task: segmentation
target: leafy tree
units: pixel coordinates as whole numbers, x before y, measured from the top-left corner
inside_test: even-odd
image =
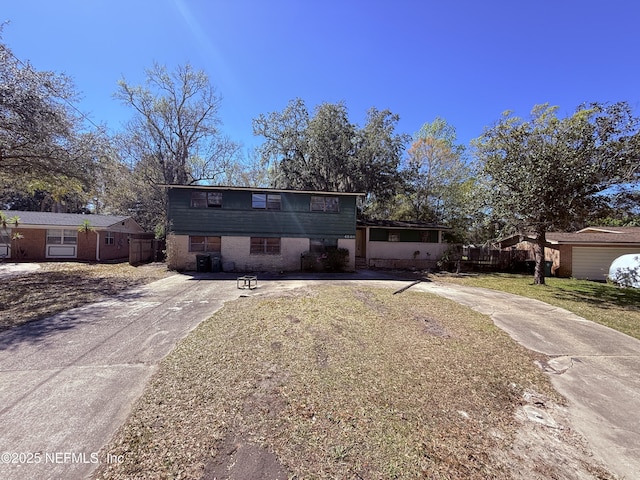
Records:
[[[613,191],[601,196],[598,206],[591,217],[583,224],[578,227],[582,228],[589,225],[611,226],[640,226],[640,191],[632,188],[618,188]]]
[[[369,202],[385,202],[396,194],[401,184],[401,178],[398,171],[402,155],[409,140],[409,135],[395,133],[395,130],[400,117],[387,110],[379,110],[372,107],[367,113],[365,126],[359,130],[357,138],[357,166],[361,176],[360,180],[361,186],[360,191],[369,193]]]
[[[104,137],[102,130],[97,128],[91,131],[85,128],[86,118],[72,105],[77,97],[73,83],[65,75],[36,70],[29,62],[24,62],[17,58],[5,44],[0,43],[0,84],[2,88],[0,96],[0,185],[9,185],[14,192],[20,194],[32,194],[37,190],[51,193],[59,206],[66,195],[73,195],[90,190],[94,171]]]
[[[129,215],[146,231],[154,231],[159,238],[164,237],[166,230],[166,220],[167,203],[166,192],[162,185],[164,181],[162,174],[153,158],[145,157],[138,159],[132,163],[128,164],[121,159],[120,154],[130,159],[132,154],[125,136],[116,138],[115,146],[118,148],[102,159],[99,182],[100,187],[94,200],[95,210],[100,213]]]
[[[456,135],[455,128],[439,117],[431,123],[425,123],[417,134],[409,150],[405,168],[405,173],[408,187],[406,197],[411,207],[413,220],[444,223],[459,215],[462,206],[467,203],[466,192],[467,183],[471,177],[471,169],[464,158],[464,146],[456,144]]]
[[[161,199],[159,184],[186,184],[213,183],[222,176],[233,162],[238,150],[238,145],[220,132],[219,108],[221,100],[205,72],[194,70],[189,64],[178,67],[171,73],[163,66],[156,64],[146,72],[146,83],[142,86],[132,86],[122,79],[115,97],[136,111],[134,117],[127,126],[127,132],[121,157],[129,160],[130,169],[149,183],[149,187],[153,192],[148,210],[155,212],[155,225],[162,230],[166,221],[166,199]],[[136,196],[144,203],[150,198],[142,196],[143,191],[138,191]]]
[[[547,231],[568,228],[588,216],[598,200],[598,195],[613,186],[628,182],[637,176],[640,157],[640,139],[638,119],[625,102],[606,105],[596,103],[580,106],[573,115],[558,119],[557,108],[546,104],[535,106],[528,120],[516,117],[507,111],[494,126],[487,128],[475,142],[477,158],[481,161],[488,185],[488,202],[493,218],[504,226],[503,231],[534,231],[537,239],[534,247],[536,260],[534,283],[544,285],[544,249]]]
[[[368,212],[372,217],[434,223],[446,225],[452,228],[448,235],[448,240],[459,243],[470,240],[469,232],[473,224],[479,221],[480,211],[477,200],[479,187],[473,164],[466,159],[464,146],[456,144],[456,130],[443,119],[437,118],[431,123],[425,123],[415,135],[400,172],[402,176],[402,186],[395,195],[371,205]]]
[[[280,188],[333,191],[359,191],[368,193],[373,198],[388,197],[394,192],[397,184],[397,170],[407,138],[394,132],[399,117],[386,110],[382,111],[373,108],[368,111],[366,125],[362,128],[350,122],[346,106],[342,103],[324,103],[316,107],[314,114],[310,115],[303,101],[297,98],[291,101],[283,111],[260,116],[253,121],[253,134],[264,137],[265,141],[258,149],[262,164],[268,168],[272,186]]]

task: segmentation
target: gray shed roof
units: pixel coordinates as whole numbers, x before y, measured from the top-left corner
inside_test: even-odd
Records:
[[[640,227],[588,227],[576,232],[546,232],[546,239],[547,243],[552,245],[557,244],[580,244],[601,245],[640,244]],[[523,241],[527,241],[531,242],[535,241],[535,234],[526,234],[516,235],[500,240],[502,248],[511,246]]]
[[[357,222],[357,227],[376,227],[380,228],[403,229],[423,230],[427,229],[431,230],[435,229],[440,230],[451,230],[451,228],[439,224],[420,222],[384,220],[359,220]]]
[[[3,213],[10,218],[16,216],[20,218],[19,225],[41,226],[77,227],[81,226],[85,220],[89,221],[91,226],[95,228],[105,228],[122,222],[131,217],[126,216],[110,215],[79,214],[43,212],[3,210]]]

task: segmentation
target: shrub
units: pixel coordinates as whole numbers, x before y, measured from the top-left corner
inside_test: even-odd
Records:
[[[334,249],[327,249],[322,256],[321,260],[324,266],[325,271],[332,272],[341,272],[345,271],[347,264],[349,256],[349,250],[345,248],[336,248]]]

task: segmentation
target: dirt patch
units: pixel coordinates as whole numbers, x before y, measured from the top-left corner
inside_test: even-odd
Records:
[[[583,438],[572,429],[567,408],[553,401],[544,395],[533,392],[524,392],[522,406],[517,410],[515,417],[518,427],[514,435],[509,449],[496,451],[494,456],[499,463],[505,464],[514,480],[548,479],[561,480],[612,480],[617,478],[597,462]]]
[[[372,291],[364,290],[354,290],[354,297],[360,301],[374,312],[381,315],[384,315],[389,312],[388,308],[381,302],[377,300],[375,296]]]
[[[426,334],[442,338],[448,338],[451,336],[447,330],[436,320],[426,317],[418,317],[417,321],[421,322],[424,326],[424,331]]]
[[[288,374],[278,371],[278,366],[272,365],[260,377],[256,382],[254,392],[246,398],[243,408],[244,413],[248,415],[260,415],[272,417],[277,415],[287,407],[286,400],[278,394],[278,390],[286,381]],[[281,343],[277,350],[282,349]]]
[[[277,456],[266,449],[242,437],[228,437],[221,444],[215,457],[208,462],[205,466],[202,480],[287,480],[290,476],[286,469],[280,463]]]

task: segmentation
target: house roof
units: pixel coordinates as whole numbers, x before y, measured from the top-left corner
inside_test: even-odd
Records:
[[[546,237],[547,243],[552,245],[569,244],[640,244],[640,227],[589,227],[575,232],[547,232]],[[529,233],[506,238],[500,241],[501,245],[505,247],[516,244],[521,241],[535,241],[535,235]]]
[[[106,228],[125,221],[131,217],[126,216],[108,215],[81,214],[43,212],[4,210],[5,215],[10,218],[15,216],[20,217],[19,226],[41,226],[78,227],[82,225],[85,220],[88,220],[91,226],[95,228]]]
[[[431,230],[435,229],[442,230],[450,230],[450,228],[448,227],[432,223],[403,221],[381,220],[357,220],[357,226],[365,226],[396,229],[427,229]]]
[[[281,189],[257,187],[219,186],[221,185],[182,185],[164,184],[159,186],[161,186],[166,188],[208,190],[227,190],[242,191],[276,193],[299,193],[319,195],[346,196],[364,196],[367,194],[360,192],[345,192],[323,191],[303,190]]]

